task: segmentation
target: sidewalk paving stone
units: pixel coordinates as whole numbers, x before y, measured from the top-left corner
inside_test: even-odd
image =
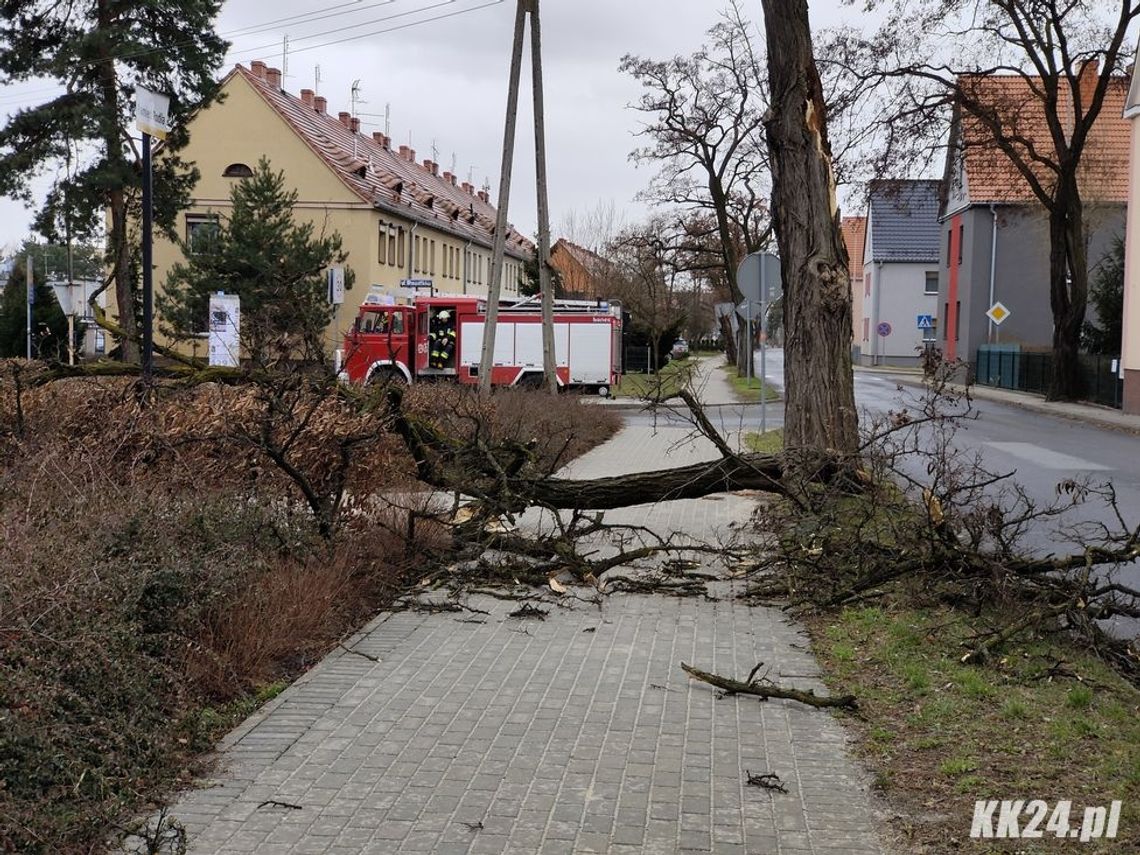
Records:
[[[760,660],[781,683],[823,691],[805,633],[777,610],[747,606],[733,598],[738,581],[713,582],[714,600],[642,595],[613,595],[598,605],[550,595],[546,620],[511,619],[518,602],[473,594],[467,604],[490,614],[426,614],[407,611],[381,616],[345,644],[379,662],[338,649],[230,735],[220,747],[216,775],[179,799],[170,810],[187,828],[191,853],[560,853],[768,853],[881,852],[864,775],[849,756],[842,724],[828,713],[779,700],[719,699],[713,687],[690,681],[680,669],[682,660],[723,674],[744,675]],[[630,428],[570,466],[569,475],[580,478],[688,463],[717,454],[708,441],[685,444],[683,429]],[[606,517],[710,539],[747,524],[756,500],[728,495],[613,511]],[[745,785],[746,773],[777,772],[789,791],[783,795]],[[300,810],[264,804],[268,800],[300,805]]]

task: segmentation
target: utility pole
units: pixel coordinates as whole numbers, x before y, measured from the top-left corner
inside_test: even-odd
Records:
[[[484,393],[491,388],[491,376],[508,225],[507,218],[517,116],[521,69],[521,60],[527,15],[531,15],[532,82],[534,105],[537,193],[539,224],[537,258],[542,299],[544,370],[544,382],[552,393],[557,393],[556,356],[553,328],[553,295],[549,265],[550,245],[549,210],[547,182],[539,0],[517,0],[517,4],[509,85],[503,156],[484,338],[479,373],[479,390]]]
[[[557,394],[558,384],[556,373],[556,353],[553,322],[553,306],[554,298],[549,265],[550,257],[550,234],[544,118],[544,105],[541,49],[540,0],[529,0],[531,17],[532,75],[534,110],[538,227],[537,261],[542,299],[542,330],[545,382],[551,394]]]
[[[484,394],[490,392],[498,312],[501,289],[506,236],[508,225],[507,220],[517,118],[526,9],[526,0],[518,0],[515,22],[510,73],[497,213],[493,247],[492,266],[485,323],[484,336],[479,372],[479,391]]]

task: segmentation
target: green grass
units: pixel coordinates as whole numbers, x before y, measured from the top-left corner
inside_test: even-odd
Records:
[[[658,397],[667,398],[675,396],[683,387],[688,378],[692,367],[695,363],[687,359],[671,361],[656,374],[643,374],[639,373],[623,374],[618,384],[611,390],[614,397],[644,399],[650,397]]]
[[[1083,807],[1123,800],[1121,831],[1128,827],[1131,843],[1140,815],[1140,691],[1095,657],[1058,639],[1020,639],[984,666],[964,666],[959,659],[986,624],[986,615],[975,618],[943,608],[918,608],[891,600],[881,606],[853,608],[808,619],[815,650],[824,665],[826,681],[833,692],[852,693],[859,699],[860,717],[848,719],[877,783],[909,829],[907,815],[926,815],[933,803],[946,818],[914,825],[915,843],[935,851],[951,837],[962,841],[959,852],[991,852],[980,842],[966,841],[975,799],[1080,799]],[[1119,840],[1084,843],[1080,851],[1104,853],[1122,851]],[[1047,677],[1050,667],[1064,661],[1064,677]]]
[[[757,453],[776,453],[781,451],[783,447],[783,429],[775,429],[764,433],[750,432],[746,433],[743,438],[745,446],[749,451]]]
[[[723,365],[722,369],[730,380],[738,397],[742,400],[750,402],[759,402],[763,393],[768,401],[780,400],[781,396],[780,391],[771,385],[762,383],[759,377],[745,378],[737,376],[736,367],[731,365]]]

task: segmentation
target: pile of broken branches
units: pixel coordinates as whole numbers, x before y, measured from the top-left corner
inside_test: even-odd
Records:
[[[746,596],[754,601],[777,602],[791,609],[827,610],[902,597],[913,603],[946,605],[969,613],[989,626],[961,656],[962,662],[982,662],[1017,639],[1035,633],[1063,632],[1095,651],[1132,679],[1140,681],[1140,659],[1131,644],[1106,632],[1104,622],[1115,617],[1140,618],[1140,591],[1116,581],[1113,571],[1140,558],[1140,526],[1126,521],[1111,485],[1069,480],[1059,483],[1055,500],[1041,506],[1006,473],[992,472],[979,456],[960,452],[953,440],[959,424],[974,417],[968,394],[951,388],[942,374],[909,409],[893,413],[870,426],[861,450],[859,476],[866,487],[856,495],[836,487],[820,486],[809,508],[771,505],[762,508],[756,525],[775,534],[774,545],[756,559]],[[1073,547],[1069,554],[1043,554],[1030,546],[1045,526],[1059,529],[1055,534]],[[1068,513],[1075,508],[1100,502],[1112,523],[1065,525]]]

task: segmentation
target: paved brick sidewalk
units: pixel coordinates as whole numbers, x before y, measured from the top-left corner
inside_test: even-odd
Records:
[[[830,714],[779,701],[727,698],[684,677],[680,661],[740,677],[763,660],[772,678],[797,687],[822,689],[805,636],[776,610],[746,607],[732,599],[732,582],[715,583],[716,601],[628,595],[611,596],[600,607],[581,602],[550,604],[544,621],[508,618],[519,603],[479,595],[468,602],[481,612],[454,614],[399,613],[378,619],[347,644],[358,654],[339,649],[233,733],[223,745],[217,777],[175,803],[171,813],[186,825],[193,853],[675,853],[878,853],[880,849],[861,775],[847,755],[843,728]],[[665,454],[683,432],[634,428],[574,464],[575,475],[687,462],[710,451],[699,445]],[[746,521],[754,504],[741,497],[727,496],[624,510],[630,520],[708,537],[721,527]],[[746,772],[779,774],[790,792],[781,795],[744,785]]]

